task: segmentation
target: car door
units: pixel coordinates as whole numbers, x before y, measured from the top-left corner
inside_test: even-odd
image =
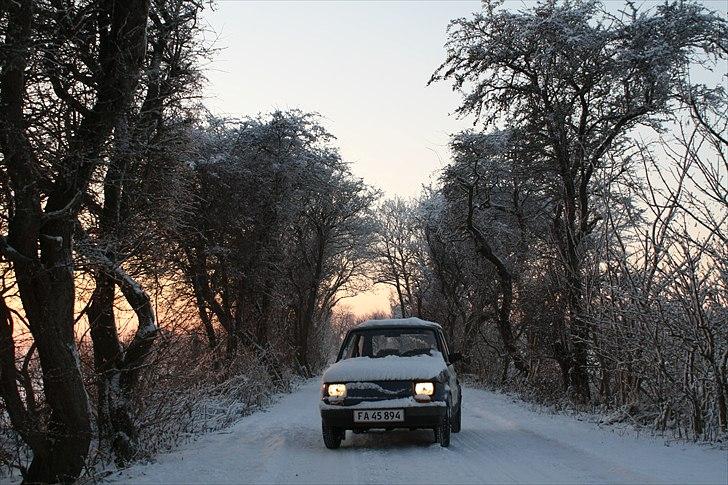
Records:
[[[450,388],[452,409],[457,409],[460,403],[461,395],[460,386],[454,366],[450,359],[450,351],[444,335],[442,332],[438,332],[445,352],[444,356],[447,364],[447,377],[449,388]]]

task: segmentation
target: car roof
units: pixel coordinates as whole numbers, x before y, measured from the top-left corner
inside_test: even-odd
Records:
[[[424,320],[414,317],[408,318],[390,319],[372,320],[368,320],[353,328],[353,330],[377,328],[398,327],[425,327],[437,329],[442,329],[441,325],[437,323]]]

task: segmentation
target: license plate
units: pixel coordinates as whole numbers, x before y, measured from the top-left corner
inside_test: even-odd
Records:
[[[354,422],[400,422],[404,421],[404,409],[399,409],[377,410],[354,410]]]

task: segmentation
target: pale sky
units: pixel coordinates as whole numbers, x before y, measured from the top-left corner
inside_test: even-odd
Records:
[[[207,15],[208,22],[220,36],[217,45],[225,49],[216,56],[208,73],[207,104],[217,114],[244,115],[291,107],[320,113],[326,127],[336,136],[343,158],[351,163],[354,173],[391,195],[413,196],[447,157],[447,136],[470,125],[449,115],[458,104],[459,97],[445,83],[426,87],[429,77],[444,58],[445,29],[450,19],[467,15],[480,8],[477,1],[415,2],[332,1],[326,2],[271,2],[221,1],[214,12]]]
[[[480,9],[480,0],[414,1],[248,1],[220,0],[214,10],[205,14],[210,29],[218,35],[216,46],[221,49],[207,68],[206,106],[219,115],[241,116],[292,108],[319,113],[325,126],[336,136],[343,158],[351,163],[353,172],[389,195],[414,196],[448,160],[447,140],[450,134],[472,126],[470,120],[458,120],[451,114],[461,99],[445,82],[426,86],[430,76],[443,60],[447,25],[451,19],[466,16]],[[348,304],[358,313],[379,309],[388,310],[387,293],[381,290],[348,300]],[[711,8],[726,11],[728,0],[704,1]],[[625,4],[621,1],[607,1],[608,8],[615,11]],[[508,7],[526,6],[529,2],[508,1]]]
[[[219,35],[216,45],[223,49],[209,65],[205,104],[215,113],[239,116],[280,109],[296,108],[319,113],[326,127],[336,136],[343,158],[351,163],[353,172],[389,195],[414,196],[448,158],[447,143],[449,134],[469,127],[471,123],[448,116],[458,104],[459,98],[446,84],[426,85],[430,76],[443,60],[447,25],[451,19],[468,15],[480,8],[480,1],[414,2],[335,1],[311,2],[281,2],[220,1],[214,12],[208,12],[207,19],[213,31]],[[383,288],[343,301],[355,312],[361,314],[376,310],[389,311],[387,290]]]

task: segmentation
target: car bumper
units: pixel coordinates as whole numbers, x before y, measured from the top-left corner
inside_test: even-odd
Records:
[[[406,406],[389,404],[385,401],[379,402],[366,402],[364,406],[329,405],[322,403],[321,408],[321,417],[324,425],[350,430],[355,429],[363,429],[436,428],[447,413],[446,403],[442,402],[420,403]],[[404,420],[399,422],[354,422],[354,411],[364,409],[376,410],[385,409],[404,409]]]

